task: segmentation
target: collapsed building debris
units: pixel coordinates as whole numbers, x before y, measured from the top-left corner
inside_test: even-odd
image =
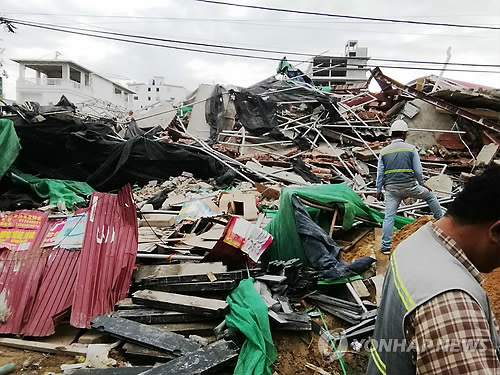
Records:
[[[66,99],[48,109],[32,104],[8,107],[11,113],[0,120],[0,146],[7,151],[0,156],[0,322],[0,333],[37,337],[53,335],[64,321],[84,332],[102,332],[120,343],[78,344],[76,335],[67,345],[53,346],[36,341],[2,338],[0,344],[49,352],[89,355],[93,345],[101,345],[124,366],[105,369],[80,368],[74,373],[185,374],[220,371],[269,374],[283,364],[287,349],[298,357],[295,370],[314,369],[337,374],[339,360],[322,367],[318,356],[303,355],[281,344],[290,333],[299,338],[301,348],[308,354],[313,342],[335,357],[329,330],[341,327],[350,344],[372,334],[388,258],[374,251],[380,244],[380,230],[385,204],[376,200],[375,178],[380,151],[389,141],[389,123],[401,117],[410,124],[411,142],[419,148],[427,186],[432,187],[444,209],[462,187],[464,178],[498,162],[500,97],[497,91],[442,79],[434,92],[432,76],[403,86],[374,68],[373,77],[383,89],[377,94],[362,88],[325,91],[310,84],[297,73],[272,77],[247,88],[203,84],[177,109],[168,104],[148,108],[125,122],[95,111],[95,116],[81,116]],[[423,202],[409,199],[398,208],[394,245],[426,221],[428,210]],[[366,358],[343,353],[346,361],[366,364]]]

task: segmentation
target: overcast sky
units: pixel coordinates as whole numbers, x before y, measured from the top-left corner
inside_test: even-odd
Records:
[[[200,3],[192,0],[84,0],[2,0],[0,16],[74,27],[98,29],[182,40],[315,54],[341,55],[347,40],[356,39],[361,47],[367,47],[371,57],[431,61],[445,61],[447,47],[452,46],[451,62],[464,63],[500,64],[500,31],[366,22],[322,17],[280,13]],[[246,86],[273,75],[278,62],[234,57],[219,56],[111,41],[19,26],[15,34],[0,30],[0,48],[5,48],[4,61],[9,77],[5,82],[5,97],[15,99],[15,83],[18,73],[17,65],[9,58],[51,58],[57,50],[62,58],[70,59],[120,82],[148,80],[152,75],[163,75],[168,83],[182,85],[191,90],[201,83],[222,83]],[[371,17],[408,19],[424,21],[500,26],[500,1],[496,0],[400,0],[396,1],[336,0],[229,0],[236,3]],[[500,74],[457,72],[447,72],[445,76],[500,88]],[[395,69],[382,69],[390,76],[402,82],[407,82],[417,77],[438,72]],[[498,71],[500,68],[478,68]],[[291,58],[308,58],[288,55]]]

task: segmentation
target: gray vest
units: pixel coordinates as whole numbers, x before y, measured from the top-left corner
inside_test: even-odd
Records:
[[[441,244],[428,224],[399,245],[391,257],[390,264],[384,282],[381,306],[379,307],[371,352],[367,375],[404,375],[416,373],[411,351],[399,350],[389,350],[385,347],[380,345],[380,339],[395,339],[401,342],[406,339],[405,320],[414,310],[427,301],[438,295],[451,290],[460,290],[471,296],[481,307],[489,323],[491,337],[495,347],[500,349],[500,338],[495,326],[487,294],[476,280],[464,266]]]
[[[404,142],[394,142],[381,150],[380,156],[384,164],[384,185],[388,185],[395,184],[413,182],[415,181],[415,176],[413,170],[413,152],[416,148],[412,145]]]

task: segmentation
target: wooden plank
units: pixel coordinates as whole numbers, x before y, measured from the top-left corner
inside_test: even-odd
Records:
[[[363,281],[364,280],[355,280],[351,282],[351,284],[356,292],[359,296],[361,298],[366,298],[370,297],[370,294]]]
[[[115,317],[127,319],[146,324],[157,324],[180,323],[190,323],[210,320],[210,317],[179,312],[169,311],[158,309],[146,309],[143,305],[139,305],[142,309],[124,310],[115,311],[111,316]]]
[[[201,349],[170,361],[168,363],[156,367],[143,373],[142,375],[190,375],[194,374],[199,375],[204,375],[210,373],[226,365],[237,358],[238,354],[238,347],[231,341],[220,340]]]
[[[149,289],[168,292],[179,293],[191,293],[208,292],[227,291],[231,291],[237,287],[239,281],[233,280],[223,280],[225,281],[203,282],[177,283],[165,283],[154,285],[148,285]]]
[[[92,330],[90,330],[82,335],[78,340],[78,343],[87,345],[90,344],[99,344],[103,343],[109,339],[108,335],[104,333]]]
[[[337,216],[338,210],[337,208],[336,208],[333,214],[333,216],[329,232],[329,237],[332,237]]]
[[[170,276],[179,275],[190,275],[210,272],[217,273],[227,272],[227,267],[220,262],[214,262],[210,263],[186,263],[166,265],[143,265],[139,266],[138,270],[134,272],[134,281],[140,281],[145,278]]]
[[[199,349],[200,345],[188,340],[181,335],[125,319],[119,318],[114,318],[109,315],[102,315],[93,319],[91,323],[93,328],[124,340],[156,349],[160,349],[177,356],[184,355]]]
[[[7,338],[0,338],[0,345],[26,350],[36,351],[45,353],[66,354],[78,356],[85,356],[87,353],[87,345],[78,344],[64,345],[45,343],[35,341],[31,341],[19,339]]]
[[[139,303],[149,306],[161,308],[173,311],[185,312],[202,315],[217,316],[222,316],[228,308],[228,305],[225,301],[171,293],[148,290],[143,290],[133,293],[133,301]]]
[[[379,307],[380,303],[383,286],[384,280],[384,276],[382,275],[378,275],[374,277],[373,277],[370,279],[373,283],[375,285],[376,295],[376,302]]]
[[[211,322],[204,322],[182,323],[176,323],[160,325],[152,325],[154,327],[183,335],[183,336],[196,335],[205,337],[214,335],[214,330],[221,320],[213,321],[213,318]]]
[[[329,372],[328,372],[321,368],[310,363],[306,363],[305,367],[308,369],[315,371],[316,374],[319,375],[333,375]]]
[[[125,352],[125,357],[129,360],[133,360],[133,364],[151,364],[153,365],[158,362],[160,363],[164,363],[176,358],[178,358],[174,355],[152,349],[138,345],[130,343],[126,343],[123,345],[123,349]]]
[[[141,367],[120,367],[112,368],[90,369],[91,368],[85,369],[80,369],[73,372],[72,371],[72,375],[137,375],[149,370],[153,367],[150,366],[145,366]]]
[[[154,277],[143,279],[140,284],[145,287],[160,285],[166,285],[182,283],[190,283],[197,282],[195,283],[212,282],[214,276],[217,281],[222,281],[241,280],[248,277],[249,273],[253,277],[259,276],[263,273],[261,269],[254,269],[249,271],[245,270],[241,270],[218,273],[214,273],[208,270],[204,270],[196,274],[184,275],[175,275],[158,277]]]

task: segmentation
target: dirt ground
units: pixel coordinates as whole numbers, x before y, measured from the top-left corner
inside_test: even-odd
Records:
[[[485,278],[483,285],[483,287],[486,291],[490,299],[491,306],[494,313],[498,321],[500,322],[500,268],[488,274],[484,274]]]
[[[59,365],[78,363],[77,358],[73,356],[49,354],[34,352],[0,346],[0,367],[12,363],[16,365],[16,371],[10,374],[37,374],[62,373]]]

